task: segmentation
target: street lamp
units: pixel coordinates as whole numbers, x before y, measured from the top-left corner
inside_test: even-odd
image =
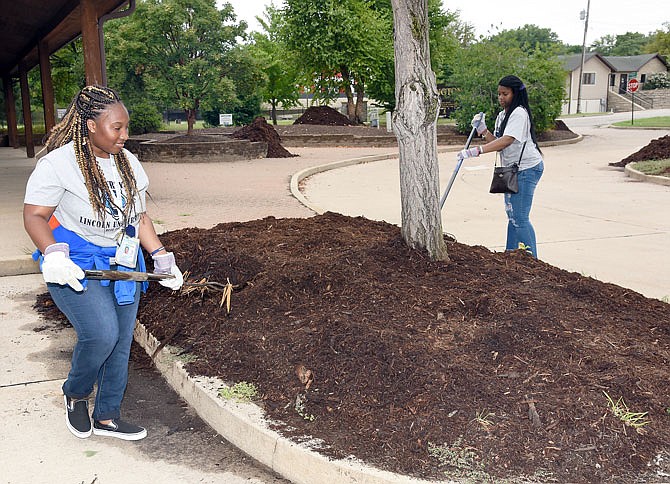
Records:
[[[579,74],[578,90],[577,103],[577,113],[579,114],[581,111],[580,103],[581,105],[581,94],[583,79],[583,72],[585,59],[586,45],[586,38],[587,34],[588,24],[590,5],[590,0],[587,0],[587,7],[586,11],[582,10],[580,13],[580,20],[585,20],[584,27],[584,31],[582,49],[581,62]]]

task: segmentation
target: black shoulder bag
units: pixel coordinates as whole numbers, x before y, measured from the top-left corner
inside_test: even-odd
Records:
[[[508,167],[502,166],[494,166],[494,172],[489,192],[492,193],[518,193],[518,174],[519,168],[526,143],[524,141],[521,151],[518,162]]]

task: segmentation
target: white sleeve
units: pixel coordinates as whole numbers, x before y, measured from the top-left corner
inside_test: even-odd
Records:
[[[505,130],[504,135],[512,136],[514,138],[518,141],[523,142],[527,140],[528,138],[527,132],[529,131],[527,127],[529,118],[526,111],[523,107],[519,106],[513,110],[509,117]]]
[[[24,203],[33,205],[53,207],[58,206],[65,192],[65,189],[61,180],[53,166],[47,159],[42,158],[37,164],[27,183]]]

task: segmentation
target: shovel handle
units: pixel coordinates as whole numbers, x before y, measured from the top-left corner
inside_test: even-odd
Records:
[[[118,281],[116,280],[139,281],[141,282],[146,281],[158,281],[168,279],[172,279],[176,276],[172,274],[161,274],[141,272],[129,271],[101,270],[85,270],[84,272],[86,279],[99,280],[111,280]]]

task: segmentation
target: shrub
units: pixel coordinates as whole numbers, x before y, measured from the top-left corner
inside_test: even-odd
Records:
[[[162,117],[157,108],[145,100],[133,106],[130,110],[130,133],[133,135],[143,134],[158,131],[162,125]]]
[[[661,89],[665,89],[670,88],[670,78],[667,72],[661,72],[648,75],[646,81],[643,85],[643,90]]]

